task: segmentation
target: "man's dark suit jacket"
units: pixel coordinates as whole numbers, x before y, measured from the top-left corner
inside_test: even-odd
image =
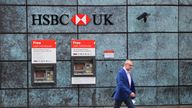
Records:
[[[118,73],[116,78],[117,84],[117,86],[114,93],[112,97],[114,98],[112,99],[119,100],[124,100],[128,99],[128,97],[131,93],[132,92],[136,93],[135,88],[134,81],[133,83],[133,79],[131,76],[131,87],[129,87],[129,84],[126,72],[123,68],[121,69],[120,69]]]

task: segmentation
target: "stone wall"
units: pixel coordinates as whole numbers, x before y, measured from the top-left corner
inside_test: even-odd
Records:
[[[86,107],[108,107],[113,106],[114,102],[110,97],[116,85],[115,78],[118,70],[126,59],[132,59],[134,63],[133,77],[136,83],[137,94],[136,105],[184,105],[192,104],[192,16],[192,0],[0,0],[0,107],[29,107],[34,108],[41,107],[75,107],[79,106]],[[31,82],[31,39],[55,39],[57,42],[57,60],[56,69],[57,73],[56,81],[56,85],[33,86]],[[70,39],[92,39],[96,40],[96,85],[71,85],[71,58]],[[55,14],[60,15],[64,13],[68,14],[70,18],[77,13],[83,13],[92,16],[92,14],[112,14],[110,20],[114,25],[105,25],[103,21],[100,25],[96,25],[91,21],[87,26],[77,26],[70,22],[66,25],[32,25],[32,14]],[[103,56],[103,50],[112,49],[116,52],[114,59],[106,60]],[[135,19],[144,12],[150,13],[146,22]]]

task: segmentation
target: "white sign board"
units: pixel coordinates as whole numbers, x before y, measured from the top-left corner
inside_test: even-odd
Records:
[[[71,56],[95,56],[95,40],[71,40]]]
[[[96,78],[94,77],[72,77],[72,84],[96,84]]]
[[[114,50],[105,50],[104,53],[104,58],[107,59],[113,59],[114,57]]]
[[[56,63],[56,40],[32,40],[32,51],[31,49],[32,55],[32,64],[37,64],[41,63],[42,65],[42,63],[47,64],[52,63]]]

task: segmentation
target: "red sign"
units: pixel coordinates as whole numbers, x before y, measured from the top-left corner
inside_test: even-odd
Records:
[[[71,56],[95,56],[95,40],[71,40]]]
[[[114,50],[105,50],[104,53],[114,53]]]
[[[32,40],[32,48],[56,48],[56,40]]]
[[[71,48],[95,48],[95,40],[72,40],[71,43]]]
[[[73,16],[71,20],[75,25],[82,26],[87,25],[91,20],[89,16],[85,14],[77,14]]]
[[[104,53],[104,58],[106,58],[113,59],[114,57],[114,50],[105,50]]]
[[[32,54],[31,53],[32,59],[32,64],[43,63],[56,63],[56,40],[32,40],[32,46],[31,50]]]

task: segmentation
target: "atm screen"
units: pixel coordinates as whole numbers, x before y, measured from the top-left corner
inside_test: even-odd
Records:
[[[45,70],[37,70],[35,73],[35,79],[40,80],[44,80],[46,76]]]
[[[36,67],[35,65],[34,72],[34,83],[50,83],[54,82],[54,73],[53,66],[45,65],[37,65]]]
[[[88,62],[78,62],[74,63],[74,75],[93,75],[92,67],[93,69],[92,64],[93,63]]]
[[[84,72],[85,63],[75,63],[74,66],[74,71],[77,72]]]

